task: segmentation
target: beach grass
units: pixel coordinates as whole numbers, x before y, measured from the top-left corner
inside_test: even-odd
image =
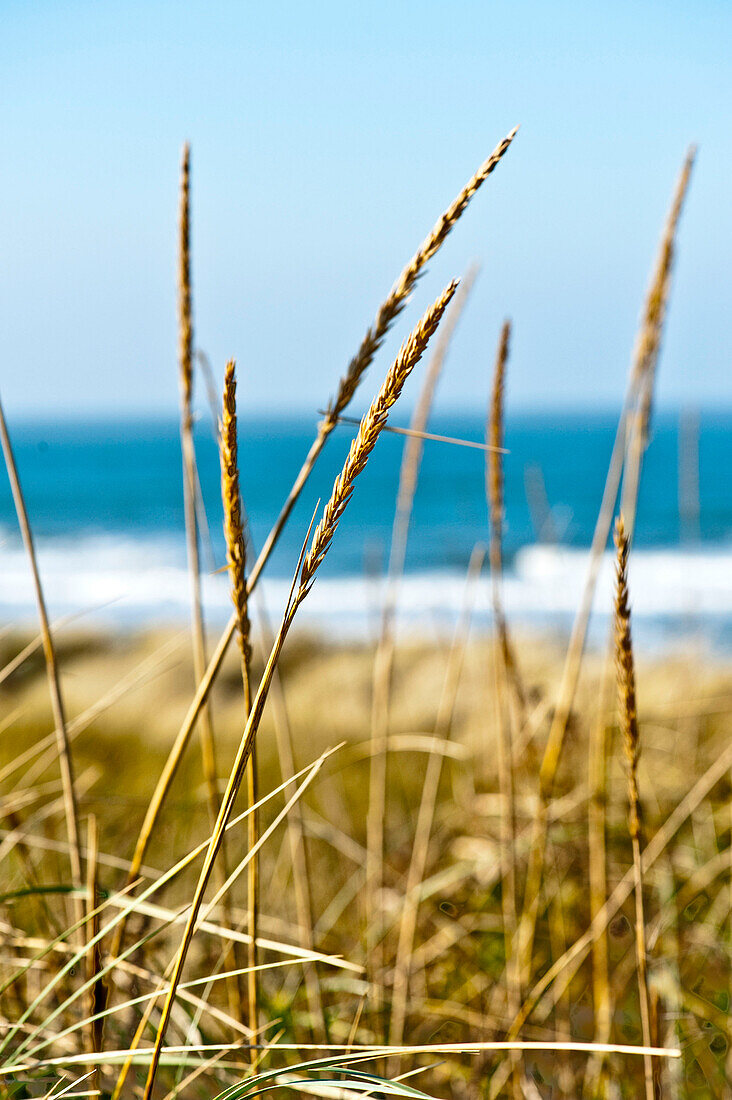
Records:
[[[464,608],[452,638],[416,638],[398,633],[399,587],[434,390],[467,289],[451,282],[415,324],[384,372],[327,500],[317,509],[293,568],[290,596],[274,629],[256,602],[254,589],[331,432],[339,422],[421,274],[511,145],[512,130],[450,205],[396,280],[338,386],[278,518],[258,555],[246,531],[246,472],[238,469],[234,363],[226,366],[219,438],[232,618],[210,654],[201,599],[196,459],[191,424],[195,362],[190,241],[190,152],[185,147],[182,170],[179,262],[181,430],[192,607],[191,629],[176,633],[162,624],[139,635],[96,634],[49,622],[9,432],[2,417],[4,452],[38,597],[39,638],[13,633],[0,637],[0,792],[2,796],[0,910],[0,1083],[4,1096],[244,1097],[275,1089],[336,1098],[372,1095],[478,1097],[722,1097],[730,1095],[732,670],[707,654],[645,655],[631,641],[632,537],[679,218],[694,155],[685,160],[646,302],[597,524],[583,600],[570,639],[513,630],[502,606],[503,434],[509,365],[509,323],[499,336],[486,442],[486,513],[466,575]],[[434,339],[433,357],[405,446],[398,499],[383,504],[396,518],[377,640],[346,643],[301,630],[299,615],[348,509],[358,510],[357,484],[407,380]],[[620,494],[615,632],[609,652],[586,652],[589,606]],[[491,585],[495,637],[470,636],[472,601],[479,584]],[[619,697],[607,691],[615,656]],[[195,729],[202,733],[202,756],[190,746]]]

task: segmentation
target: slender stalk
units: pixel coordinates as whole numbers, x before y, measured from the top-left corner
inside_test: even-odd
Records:
[[[178,313],[179,319],[179,368],[181,395],[181,442],[183,461],[184,514],[189,576],[191,588],[191,629],[194,681],[198,684],[205,674],[207,663],[206,639],[201,586],[200,538],[197,500],[201,501],[200,513],[203,511],[193,434],[193,326],[190,247],[190,147],[186,142],[182,153],[179,222]],[[210,827],[214,824],[218,811],[217,775],[214,733],[210,701],[201,707],[197,722],[200,740],[203,775],[207,796]],[[226,984],[230,1015],[237,1016],[240,1011],[239,981],[233,977]],[[226,878],[226,852],[224,847],[219,869],[222,880]],[[231,958],[237,958],[234,950]]]
[[[426,263],[435,255],[481,185],[493,171],[509,147],[517,131],[517,126],[496,148],[462,190],[438,221],[432,231],[403,270],[389,295],[380,308],[373,326],[367,332],[339,387],[337,395],[332,403],[279,515],[249,575],[246,591],[251,594],[331,432],[338,422],[339,415],[346,408],[392,323],[403,309]],[[145,815],[131,863],[130,875],[133,879],[139,870],[158,816],[175,774],[201,708],[206,702],[236,628],[236,616],[232,615],[200,680],[195,695],[172,747]],[[124,934],[123,924],[118,933],[118,947]]]
[[[286,823],[292,864],[293,886],[300,944],[311,952],[314,948],[313,913],[302,807],[298,801],[287,816]],[[270,703],[277,746],[277,753],[283,780],[293,776],[296,770],[293,746],[293,739],[280,670],[276,667],[270,692]],[[320,1035],[328,1039],[327,1019],[324,1014],[317,969],[314,963],[306,963],[303,968],[308,1008],[312,1020],[311,1031],[314,1037]],[[266,651],[271,650],[274,641],[263,599],[257,607],[259,630]],[[288,798],[296,788],[293,780],[285,786],[285,794]]]
[[[688,186],[694,155],[693,148],[688,154],[679,179],[646,303],[644,321],[637,343],[634,372],[639,386],[638,404],[630,416],[624,464],[621,508],[628,545],[633,540],[643,461],[650,435],[650,421],[660,345],[670,289],[676,231],[684,197]],[[616,652],[617,640],[612,631],[601,678],[599,707],[590,746],[590,781],[592,793],[588,814],[590,853],[590,912],[593,919],[604,903],[607,895],[605,864],[604,804],[606,727],[605,721],[612,684],[612,656]],[[607,970],[607,941],[604,929],[593,942],[593,989],[596,1022],[595,1039],[600,1043],[608,1041],[610,1029],[610,994]],[[599,1079],[604,1057],[600,1055],[593,1059],[593,1071]]]
[[[307,596],[315,580],[317,572],[327,554],[337,527],[352,495],[355,481],[365,467],[391,407],[399,397],[407,378],[422,355],[457,287],[454,281],[430,308],[404,343],[387,374],[380,390],[363,419],[340,474],[335,481],[331,495],[313,535],[310,549],[301,556],[279,630],[250,711],[207,851],[189,912],[162,1012],[142,1100],[150,1100],[162,1048],[176,994],[204,895],[252,750],[277,662],[298,608]]]
[[[2,404],[0,402],[0,438],[18,521],[31,570],[40,625],[54,722],[56,731],[58,755],[61,775],[71,871],[72,884],[80,890],[83,885],[81,853],[78,826],[78,811],[74,786],[74,771],[69,742],[67,723],[59,676],[56,653],[47,613],[45,599],[39,572],[32,533]],[[80,895],[75,899],[76,921],[82,921],[84,916],[84,900]]]
[[[490,450],[490,446],[482,442],[455,437],[429,432],[416,430],[411,427],[406,428],[388,425],[383,429],[390,433],[410,437],[414,437],[420,440],[446,443],[446,444],[479,450],[484,452]],[[339,424],[353,425],[357,426],[360,422],[358,418],[342,415],[338,419]],[[469,276],[465,275],[461,288]],[[507,453],[504,448],[503,453]]]
[[[522,911],[517,935],[522,983],[526,986],[530,979],[534,937],[538,913],[548,818],[548,812],[580,671],[596,584],[611,525],[629,440],[634,437],[640,443],[647,431],[652,397],[647,387],[651,384],[659,350],[670,284],[674,243],[695,153],[693,148],[688,151],[675,191],[652,276],[633,353],[628,387],[617,429],[601,504],[590,550],[590,559],[581,601],[573,626],[564,665],[554,714],[540,770],[539,803],[534,824]],[[632,416],[639,431],[630,432]],[[637,479],[632,496],[637,496]],[[631,482],[627,482],[629,495]]]
[[[607,900],[607,869],[606,832],[607,802],[607,750],[608,746],[606,680],[603,676],[601,688],[601,698],[597,717],[591,729],[588,766],[590,791],[588,806],[588,840],[589,862],[588,867],[590,914],[593,920]],[[594,1019],[594,1041],[600,1043],[609,1043],[611,1024],[611,996],[609,976],[607,932],[603,928],[592,941],[592,980]],[[587,1081],[591,1096],[605,1097],[606,1093],[602,1056],[594,1056],[588,1063]]]
[[[494,670],[498,716],[498,768],[501,797],[500,836],[503,871],[501,893],[501,902],[506,966],[507,1010],[512,1019],[521,1004],[521,987],[516,955],[516,830],[513,767],[512,709],[507,694],[509,683],[513,689],[517,725],[522,726],[525,710],[525,694],[510,640],[502,600],[504,485],[502,453],[504,434],[504,405],[505,375],[509,349],[511,326],[507,319],[502,328],[496,357],[487,428],[487,440],[491,448],[487,453],[486,484],[490,523],[489,553],[494,626],[497,637],[494,649]],[[511,1058],[514,1096],[520,1097],[522,1093],[519,1072],[519,1057],[514,1054]]]
[[[249,617],[246,578],[246,552],[239,481],[235,366],[233,360],[226,364],[224,383],[223,409],[220,433],[221,447],[222,493],[227,560],[236,618],[244,698],[244,720],[247,721],[251,708],[251,626]],[[259,885],[258,880],[259,859],[256,853],[249,863],[247,871],[248,895],[248,915],[247,928],[249,936],[247,985],[249,1026],[252,1031],[256,1031],[258,1024],[257,954],[256,945]],[[253,747],[246,769],[247,805],[255,808],[258,800],[256,755]],[[254,808],[248,819],[248,846],[251,853],[255,848],[258,838],[258,814]]]
[[[299,801],[295,801],[287,815],[286,824],[291,854],[294,892],[301,944],[311,952],[314,947],[313,922],[302,809]],[[277,745],[277,753],[283,780],[294,776],[296,771],[292,736],[280,672],[276,666],[270,691],[270,701]],[[312,1030],[314,1037],[328,1034],[327,1023],[323,1010],[316,965],[311,962],[304,966],[303,971],[309,1010],[313,1021]],[[270,628],[264,601],[260,599],[258,607],[259,626],[265,660],[274,643],[274,637]],[[246,555],[253,554],[245,510],[242,502],[241,507],[241,523],[244,533]],[[284,787],[286,797],[290,798],[295,790],[295,781],[293,777]],[[220,426],[217,422],[216,439],[221,442]]]
[[[409,528],[423,450],[423,434],[427,424],[435,392],[452,336],[477,273],[477,269],[470,269],[460,285],[435,342],[403,451],[396,505],[392,531],[385,598],[382,613],[379,639],[374,661],[371,718],[371,737],[373,750],[370,759],[367,831],[366,886],[364,892],[367,910],[367,956],[369,973],[373,979],[382,966],[381,940],[374,901],[380,896],[384,878],[383,858],[390,693],[394,652],[394,624],[399,588],[403,574]],[[378,983],[372,980],[373,1000],[377,999]]]
[[[100,1054],[102,1047],[103,1021],[96,1016],[106,1008],[106,991],[101,979],[94,981],[101,968],[101,956],[99,942],[94,942],[88,949],[86,958],[87,980],[94,983],[89,988],[89,1038],[90,1050]],[[98,908],[99,904],[97,868],[98,846],[98,836],[97,821],[95,814],[90,814],[88,820],[86,872],[86,885],[87,889],[86,906],[87,925],[91,941],[98,934],[100,924]],[[93,1075],[93,1087],[99,1087],[101,1069],[97,1065]]]
[[[201,590],[199,536],[196,509],[197,472],[193,432],[192,400],[193,386],[193,329],[190,250],[190,148],[187,143],[183,149],[181,171],[179,234],[178,306],[179,320],[179,368],[181,388],[181,440],[183,460],[184,513],[188,562],[191,588],[192,638],[194,673],[197,684],[205,673],[207,661]],[[215,821],[218,809],[214,739],[209,703],[201,707],[198,725],[201,744],[203,772],[207,793],[211,823]]]
[[[506,676],[513,689],[517,703],[519,724],[523,725],[526,701],[524,688],[509,636],[501,595],[503,559],[504,481],[502,461],[504,433],[504,395],[506,363],[508,358],[511,326],[507,319],[502,328],[496,359],[488,422],[486,472],[491,534],[489,546],[492,586],[493,614]]]
[[[643,882],[641,852],[641,820],[637,773],[640,750],[640,741],[637,713],[634,661],[630,623],[630,611],[628,599],[628,561],[630,544],[621,514],[616,524],[617,572],[615,606],[615,642],[620,715],[628,774],[629,829],[632,845],[636,920],[635,925],[640,1011],[644,1046],[651,1046],[651,1029],[650,1002],[647,973],[647,954],[643,897]],[[644,1058],[646,1100],[654,1100],[653,1073],[652,1059],[647,1054]]]

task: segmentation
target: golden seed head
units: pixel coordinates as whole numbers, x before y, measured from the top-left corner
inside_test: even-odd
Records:
[[[233,601],[237,618],[239,642],[242,653],[247,663],[250,656],[250,623],[249,619],[246,578],[246,545],[244,535],[239,484],[235,363],[229,360],[225,370],[221,440],[222,493],[224,516],[224,529]]]
[[[630,541],[621,515],[616,521],[615,542],[617,552],[616,571],[615,620],[615,644],[620,720],[624,743],[624,748],[629,771],[630,813],[630,827],[632,835],[637,835],[640,827],[638,805],[637,770],[640,748],[633,650],[630,623],[630,611],[628,595],[628,564]]]
[[[331,496],[324,509],[322,518],[313,535],[310,548],[303,559],[300,576],[300,587],[296,600],[296,604],[307,594],[315,573],[328,550],[338,523],[352,493],[356,477],[362,472],[387,418],[389,410],[400,395],[407,378],[421,357],[458,285],[455,279],[424,315],[402,345],[388,372],[380,390],[362,420],[344,465],[334,484]]]
[[[361,345],[340,382],[336,397],[329,407],[323,430],[328,431],[333,428],[339,415],[350,402],[364,374],[382,343],[390,326],[404,308],[415,285],[427,262],[435,255],[479,188],[493,171],[508,149],[517,132],[517,126],[497,146],[442,215],[418,250],[400,274],[389,295],[380,307],[373,326],[367,330]]]

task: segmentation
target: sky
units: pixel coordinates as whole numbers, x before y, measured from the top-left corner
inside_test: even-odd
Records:
[[[424,0],[258,4],[231,0],[129,0],[117,3],[3,0],[0,6],[0,117],[3,139],[0,179],[0,393],[8,415],[70,417],[177,412],[176,227],[180,149],[186,139],[192,146],[192,240],[195,335],[220,380],[227,357],[237,358],[242,413],[310,411],[323,407],[396,276],[439,216],[491,149],[517,123],[520,134],[426,273],[353,403],[359,411],[373,395],[400,341],[447,282],[477,260],[482,270],[455,338],[439,392],[440,408],[475,410],[485,406],[496,341],[505,315],[515,324],[507,398],[510,410],[614,407],[622,398],[638,317],[674,182],[690,141],[700,149],[680,230],[675,277],[659,375],[659,405],[732,407],[730,288],[732,284],[732,128],[732,6],[719,0],[549,3],[544,0]],[[411,378],[406,403],[414,400],[420,380]]]

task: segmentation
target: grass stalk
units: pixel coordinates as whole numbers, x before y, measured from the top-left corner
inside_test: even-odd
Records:
[[[643,877],[641,855],[641,817],[637,773],[640,750],[640,739],[637,712],[634,659],[631,634],[628,594],[628,562],[630,543],[621,514],[616,524],[615,541],[617,552],[617,572],[615,606],[615,642],[620,716],[628,774],[629,830],[632,842],[635,902],[635,925],[640,1011],[644,1046],[651,1046],[651,1024],[650,1001],[647,972],[647,953],[643,896]],[[646,1095],[647,1100],[654,1100],[653,1067],[651,1057],[646,1055],[644,1060]]]
[[[178,310],[179,332],[179,369],[181,396],[181,443],[183,462],[184,517],[191,599],[191,629],[193,668],[196,685],[203,678],[207,666],[206,635],[202,602],[199,515],[203,510],[193,433],[193,346],[194,342],[190,242],[190,148],[187,142],[183,148],[181,170],[179,224]],[[217,775],[214,732],[210,701],[205,701],[197,718],[201,750],[202,770],[207,796],[210,828],[215,822],[218,811]],[[232,979],[226,984],[230,1012],[234,1015],[240,1011],[240,993],[237,979]],[[223,880],[226,876],[226,852],[224,848],[218,870]]]
[[[644,454],[650,437],[650,420],[658,359],[670,288],[677,227],[696,151],[692,148],[688,153],[680,174],[646,301],[643,323],[639,333],[634,360],[634,372],[639,388],[636,408],[630,413],[623,472],[621,506],[625,535],[629,546],[633,537]],[[601,678],[599,708],[590,745],[590,781],[592,789],[589,812],[591,919],[601,909],[607,894],[605,867],[604,800],[604,773],[606,730],[605,721],[612,680],[612,654],[617,652],[617,638],[611,634],[606,661]],[[601,1043],[609,1038],[610,1019],[609,988],[607,976],[607,941],[604,931],[593,941],[593,992],[595,999],[595,1040]],[[602,1061],[601,1055],[594,1063]]]
[[[181,169],[179,231],[178,310],[179,318],[179,367],[181,394],[181,441],[183,461],[184,513],[187,551],[191,593],[191,623],[194,673],[197,684],[204,675],[207,663],[205,631],[202,602],[199,536],[196,508],[196,500],[198,479],[193,432],[192,396],[193,392],[193,333],[190,240],[190,146],[186,143],[183,149]],[[209,703],[201,707],[198,720],[203,772],[207,793],[211,823],[215,821],[218,810],[214,738]]]
[[[302,808],[298,800],[287,817],[286,822],[292,870],[292,880],[300,943],[308,950],[314,950],[313,911]],[[270,691],[270,704],[277,747],[277,755],[283,780],[288,780],[296,771],[291,728],[280,670],[276,667]],[[302,967],[313,1036],[322,1035],[327,1039],[328,1027],[323,1008],[317,969],[313,962]],[[263,646],[268,654],[274,642],[263,599],[257,609],[259,627]],[[288,798],[294,790],[294,780],[290,780],[285,787],[285,793]]]
[[[78,824],[78,812],[74,783],[74,771],[55,647],[50,627],[35,549],[34,541],[3,408],[0,401],[0,438],[21,534],[30,565],[43,642],[43,648],[57,741],[57,749],[62,782],[67,835],[69,840],[69,853],[72,885],[80,890],[83,885],[81,853]],[[84,916],[84,900],[79,896],[75,899],[76,919],[78,923]]]
[[[494,629],[496,637],[494,653],[494,675],[498,716],[498,775],[501,798],[500,841],[503,870],[501,885],[501,901],[506,969],[507,1007],[510,1018],[514,1017],[521,1004],[521,987],[516,955],[516,820],[515,815],[512,720],[513,712],[520,729],[523,725],[525,706],[525,694],[509,635],[502,599],[504,494],[503,458],[505,377],[511,332],[510,322],[506,320],[502,327],[496,356],[487,427],[486,487],[490,525],[489,552]],[[521,1096],[518,1057],[513,1055],[512,1087],[515,1097]],[[508,694],[510,684],[516,708],[511,708]]]
[[[405,307],[418,280],[428,262],[438,251],[476,193],[504,156],[518,131],[516,126],[496,147],[444,212],[398,277],[389,294],[379,307],[375,320],[366,333],[356,354],[352,359],[318,429],[318,434],[260,554],[260,559],[266,561],[280,534],[329,436],[337,424],[340,415],[350,403],[365,373],[383,342],[389,329]]]
[[[588,805],[588,868],[590,919],[594,920],[607,901],[607,856],[606,845],[608,733],[606,717],[605,682],[603,677],[602,697],[599,712],[591,728],[588,763],[590,794]],[[592,941],[592,981],[594,1020],[594,1040],[599,1043],[609,1043],[611,1024],[611,994],[609,978],[608,947],[606,931],[602,929]],[[587,1080],[592,1095],[605,1097],[604,1060],[599,1056],[589,1061]]]
[[[224,514],[224,529],[232,597],[235,609],[244,701],[244,720],[246,724],[251,708],[251,635],[246,578],[246,552],[239,479],[235,363],[229,360],[225,370],[222,419],[220,432],[221,444],[222,497]],[[249,1027],[254,1032],[258,1026],[257,951],[256,947],[259,882],[259,861],[256,853],[249,862],[247,878],[248,916],[247,924],[249,937],[247,986]],[[255,808],[258,800],[256,755],[254,745],[246,769],[247,806],[251,809],[247,824],[249,852],[254,851],[258,838],[258,815]]]
[[[99,942],[95,942],[88,948],[86,960],[88,982],[92,983],[89,990],[89,1017],[88,1034],[90,1050],[98,1054],[102,1051],[103,1024],[97,1015],[106,1008],[106,990],[101,980],[96,980],[101,967],[101,955]],[[99,930],[98,851],[98,833],[97,820],[94,814],[88,816],[87,837],[86,880],[86,907],[87,927],[93,940]],[[93,1087],[100,1088],[100,1067],[96,1067],[92,1077]]]
[[[505,374],[511,333],[510,321],[506,320],[502,328],[496,358],[487,429],[486,470],[490,525],[489,556],[491,568],[492,594],[494,622],[507,682],[511,684],[516,699],[519,726],[523,725],[526,702],[525,692],[512,645],[510,641],[501,593],[503,561],[504,481],[503,469],[504,413]]]

